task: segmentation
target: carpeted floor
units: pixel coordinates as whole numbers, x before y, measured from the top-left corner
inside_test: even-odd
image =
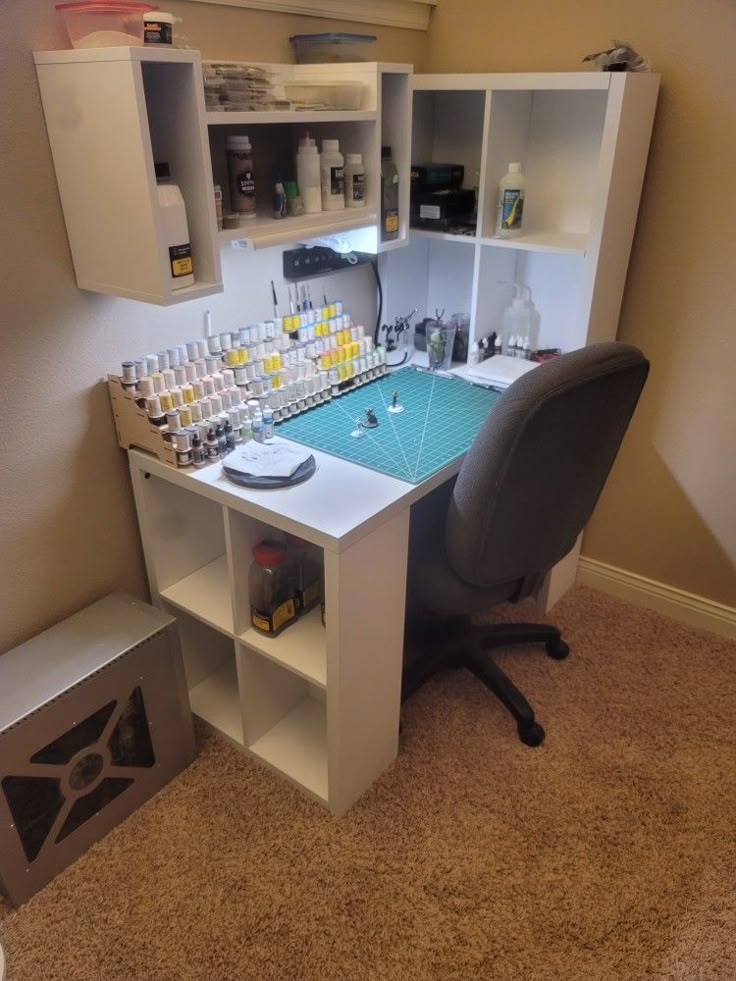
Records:
[[[0,904],[0,934],[6,949],[10,981],[542,981],[734,981],[736,970],[736,644],[691,629],[578,586],[553,611],[574,652],[565,663],[517,651],[499,658],[535,706],[548,737],[542,748],[529,750],[518,742],[512,722],[495,699],[464,671],[434,678],[403,709],[402,750],[395,764],[343,819],[337,820],[282,781],[216,738],[204,737],[194,765],[16,913]]]

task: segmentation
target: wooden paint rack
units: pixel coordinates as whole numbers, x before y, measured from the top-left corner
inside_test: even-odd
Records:
[[[151,452],[161,461],[176,468],[176,455],[168,433],[151,424],[140,396],[136,397],[135,393],[128,392],[123,386],[121,377],[110,373],[107,379],[119,445],[126,450],[135,447]]]

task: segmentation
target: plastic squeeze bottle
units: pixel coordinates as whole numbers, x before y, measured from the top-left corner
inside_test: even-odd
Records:
[[[322,202],[320,168],[320,159],[315,140],[307,133],[300,139],[296,159],[297,181],[299,194],[303,202],[305,214],[314,214],[322,211]]]
[[[499,183],[499,198],[496,234],[502,237],[511,237],[521,233],[522,226],[526,181],[521,171],[521,164],[517,162],[511,162],[508,166],[508,171],[501,179]]]
[[[513,284],[514,295],[509,305],[504,311],[502,319],[502,354],[512,356],[518,356],[517,347],[523,348],[526,342],[528,350],[536,348],[536,339],[534,335],[536,328],[535,318],[528,287]],[[525,299],[523,295],[525,289],[529,294],[529,299]]]

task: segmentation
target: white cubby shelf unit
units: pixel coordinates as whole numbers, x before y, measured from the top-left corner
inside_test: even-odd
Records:
[[[254,149],[257,215],[238,228],[219,231],[216,239],[221,244],[232,243],[249,250],[337,235],[348,239],[355,250],[375,254],[405,245],[408,237],[409,133],[411,106],[411,66],[380,63],[344,63],[312,65],[264,65],[276,87],[293,82],[354,83],[361,84],[361,107],[355,110],[231,111],[214,110],[206,113],[214,181],[222,186],[224,211],[231,210],[225,147],[228,135],[248,135]],[[274,220],[271,212],[275,175],[280,174],[284,180],[296,179],[295,163],[298,141],[307,131],[321,149],[323,139],[339,139],[341,153],[362,153],[366,176],[366,204],[362,207]],[[400,175],[400,227],[398,239],[382,243],[380,232],[381,192],[381,145],[391,145]]]
[[[412,163],[463,163],[466,187],[477,187],[477,222],[473,233],[461,235],[411,228],[408,248],[381,261],[389,318],[419,305],[419,316],[459,312],[470,314],[470,341],[500,332],[502,313],[512,297],[512,284],[529,286],[540,326],[536,347],[571,350],[595,341],[615,338],[650,141],[660,76],[648,73],[573,73],[413,75]],[[496,237],[498,184],[511,161],[520,161],[527,182],[522,235],[514,238]]]
[[[409,133],[411,105],[411,66],[378,63],[267,66],[277,80],[359,81],[363,95],[362,108],[355,110],[243,112],[205,111],[201,55],[198,51],[140,46],[36,52],[34,58],[51,150],[78,287],[166,306],[224,291],[219,250],[233,243],[247,250],[292,244],[332,235],[348,236],[353,250],[375,253],[404,246],[408,236]],[[367,199],[364,207],[295,218],[273,219],[273,191],[277,175],[293,178],[298,138],[307,128],[316,139],[338,138],[343,151],[363,153],[367,182]],[[217,231],[213,184],[222,186],[225,211],[230,207],[225,148],[226,136],[239,133],[251,136],[256,166],[257,218],[236,229]],[[171,289],[164,229],[158,203],[154,163],[165,161],[181,190],[187,210],[195,283],[185,288]],[[383,244],[380,233],[380,145],[391,144],[401,177],[400,232],[397,239]]]
[[[387,520],[379,502],[388,487],[391,501],[405,496],[406,486],[377,474],[362,482],[360,469],[328,457],[321,457],[319,478],[283,491],[250,491],[228,482],[217,465],[186,473],[134,450],[128,454],[152,602],[177,617],[192,712],[221,735],[291,781],[335,813],[342,814],[395,757],[397,749],[408,509]],[[289,531],[322,548],[325,566],[326,628],[318,605],[275,637],[265,636],[251,627],[248,578],[253,545],[265,538],[280,538]],[[350,490],[362,496],[353,513],[326,500],[325,487],[343,486]],[[391,615],[375,615],[383,602]]]

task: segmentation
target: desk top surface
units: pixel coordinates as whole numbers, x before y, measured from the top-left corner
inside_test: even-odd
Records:
[[[340,552],[456,474],[471,441],[498,395],[462,382],[423,374],[412,369],[409,374],[421,377],[419,385],[436,394],[450,384],[457,399],[467,398],[474,409],[469,415],[473,425],[461,427],[462,437],[450,427],[433,428],[424,436],[428,456],[418,450],[425,421],[428,432],[439,403],[433,395],[432,417],[422,416],[417,402],[412,409],[409,402],[411,382],[404,381],[404,372],[396,372],[383,380],[386,405],[379,417],[379,428],[387,446],[377,443],[378,430],[370,430],[360,439],[350,437],[356,418],[367,407],[373,407],[378,415],[382,400],[372,394],[376,382],[353,393],[357,411],[344,413],[337,407],[347,396],[311,410],[292,422],[298,422],[324,413],[327,420],[339,415],[339,442],[347,441],[353,458],[344,458],[325,437],[330,425],[316,427],[324,441],[318,449],[310,442],[317,465],[315,475],[298,485],[276,489],[251,489],[231,483],[217,463],[198,470],[178,470],[140,450],[129,451],[131,469],[150,473],[272,526],[297,535],[331,551]],[[414,438],[419,434],[410,456],[400,453],[394,435],[400,420],[408,423]],[[388,457],[397,459],[396,475],[371,468],[370,455],[384,463],[392,438],[394,442]],[[394,390],[399,391],[399,402],[405,399],[406,409],[388,422],[387,408]],[[278,427],[276,440],[289,433],[289,422]],[[432,469],[419,471],[424,459],[431,460]],[[437,458],[437,443],[444,445],[444,459]],[[364,452],[367,460],[362,465],[356,462]]]

